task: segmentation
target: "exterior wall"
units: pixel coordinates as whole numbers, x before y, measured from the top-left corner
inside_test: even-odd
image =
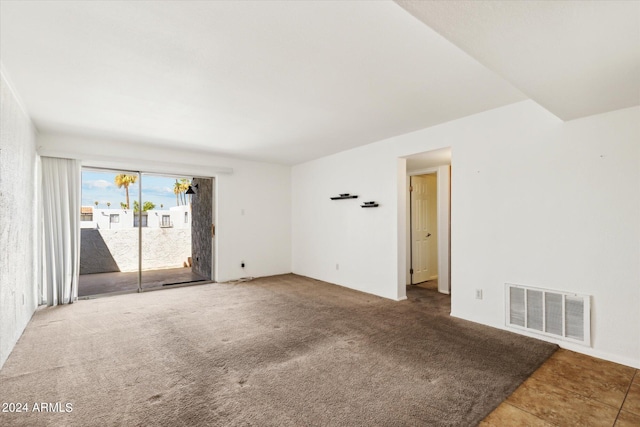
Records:
[[[191,230],[184,228],[142,228],[142,270],[183,267],[191,255]],[[137,268],[137,264],[133,269],[134,272]]]
[[[96,229],[81,229],[81,241],[80,274],[89,274],[118,271],[125,272],[138,271],[139,233],[137,228],[130,228],[126,229]],[[143,270],[183,267],[191,255],[191,234],[189,229],[181,228],[142,228],[142,253],[143,257],[142,266]]]
[[[92,228],[104,230],[109,230],[133,228],[137,214],[132,209],[110,208],[105,209],[93,208],[93,221],[82,221],[81,228]],[[147,220],[147,227],[152,228],[158,228],[162,227],[163,216],[170,216],[170,228],[182,228],[189,229],[191,226],[191,210],[190,206],[177,206],[169,209],[159,210],[154,209],[146,212]],[[111,223],[111,215],[118,215],[118,223]]]
[[[38,303],[39,266],[36,255],[38,246],[36,219],[38,208],[36,193],[37,186],[35,130],[5,78],[4,74],[0,74],[0,275],[0,367],[2,367],[36,308]]]
[[[103,230],[109,230],[134,228],[134,215],[133,210],[124,210],[119,208],[107,209],[101,209],[93,208],[93,221],[88,223],[84,221],[81,227],[91,226],[89,228],[95,228]],[[118,215],[118,222],[111,223],[111,215]]]
[[[187,205],[179,206],[172,207],[168,210],[155,210],[148,211],[148,222],[147,226],[150,228],[157,227],[161,227],[162,223],[162,217],[168,215],[170,216],[171,226],[173,228],[181,228],[190,229],[192,220],[191,206]]]
[[[81,235],[80,258],[80,275],[111,272],[120,272],[120,268],[114,258],[110,249],[107,245],[102,236],[102,230],[85,228],[81,228]],[[135,255],[138,254],[136,249]]]

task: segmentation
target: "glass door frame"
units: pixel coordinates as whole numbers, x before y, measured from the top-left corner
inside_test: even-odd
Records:
[[[86,166],[82,166],[81,174],[86,171],[122,173],[126,174],[137,175],[138,203],[139,208],[137,215],[138,224],[136,228],[138,229],[138,257],[137,280],[137,289],[108,292],[78,297],[79,300],[96,298],[115,295],[135,293],[139,293],[164,289],[191,286],[215,282],[215,263],[212,263],[212,267],[210,273],[210,278],[202,281],[172,284],[168,286],[164,285],[143,288],[143,272],[142,268],[143,264],[142,251],[142,228],[143,207],[142,196],[143,175],[161,176],[175,178],[184,178],[189,175],[171,173],[151,172],[144,172],[140,170],[134,170],[123,168],[117,168]],[[192,178],[210,179],[215,187],[217,181],[215,176],[208,177],[196,175]],[[215,212],[212,211],[213,222],[215,223]],[[214,250],[213,235],[211,243],[212,247],[212,251]],[[214,196],[218,193],[214,190]],[[215,204],[215,199],[211,201]]]
[[[143,249],[142,228],[140,225],[139,230],[139,286],[139,292],[143,292],[163,289],[183,287],[209,283],[215,282],[214,275],[214,264],[212,259],[212,267],[209,273],[209,278],[188,282],[170,283],[153,286],[144,286],[144,273],[151,270],[143,270],[144,259],[143,256]],[[191,177],[191,180],[196,179],[210,179],[213,185],[216,181],[215,177],[207,177],[195,175],[190,175],[170,173],[154,172],[140,172],[140,185],[139,198],[138,202],[140,207],[138,212],[139,218],[139,224],[142,224],[143,204],[142,199],[144,190],[142,186],[142,175],[179,179]],[[211,236],[210,242],[212,254],[214,249],[213,236]],[[193,227],[191,224],[190,229],[192,239],[193,237]],[[192,210],[189,214],[192,222],[193,220]],[[212,217],[213,219],[213,205],[209,207],[212,209]],[[191,195],[189,195],[190,199],[189,204],[191,204]]]

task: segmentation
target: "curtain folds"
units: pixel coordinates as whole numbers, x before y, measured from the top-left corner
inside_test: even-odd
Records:
[[[79,273],[80,241],[81,174],[81,163],[77,160],[42,157],[41,161],[42,187],[42,270],[43,296],[46,296],[46,304],[50,306],[72,303],[77,300]]]

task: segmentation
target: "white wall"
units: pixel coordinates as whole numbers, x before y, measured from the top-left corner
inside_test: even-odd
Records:
[[[95,228],[106,230],[129,229],[134,227],[134,216],[138,215],[131,209],[123,209],[119,208],[107,209],[101,209],[93,208],[93,220],[89,223]],[[111,223],[111,215],[118,215],[118,222]],[[81,227],[84,225],[82,221]]]
[[[93,213],[93,221],[81,221],[81,228],[95,228],[103,230],[116,229],[124,229],[133,228],[135,223],[134,219],[138,217],[138,213],[133,211],[133,209],[111,208],[102,209],[91,206],[82,206],[91,208]],[[190,206],[186,205],[170,207],[169,209],[153,209],[143,213],[143,225],[146,217],[146,228],[159,228],[162,226],[163,216],[169,216],[170,220],[171,228],[191,228],[191,211]],[[118,223],[111,223],[111,215],[119,215]],[[185,213],[187,215],[185,222]]]
[[[170,215],[171,227],[176,228],[185,228],[190,229],[191,227],[192,214],[190,205],[182,205],[180,206],[175,206],[168,209],[170,210],[155,209],[148,211],[148,227],[160,227],[162,224],[162,219],[163,215]]]
[[[215,218],[216,232],[214,255],[217,281],[226,281],[248,276],[259,277],[291,272],[291,195],[290,167],[286,166],[224,158],[180,148],[159,148],[136,143],[67,135],[41,134],[38,138],[38,150],[41,155],[82,159],[83,165],[187,176],[215,177],[217,201]],[[240,268],[243,260],[246,268]]]
[[[37,241],[36,236],[36,163],[35,130],[12,90],[2,74],[0,78],[1,101],[0,108],[0,367],[2,367],[37,306],[38,300],[37,292],[38,284],[36,254]]]
[[[593,295],[592,348],[561,344],[572,349],[640,368],[640,153],[640,108],[631,108],[563,123],[533,102],[525,101],[295,166],[292,171],[293,235],[293,272],[394,299],[404,298],[406,251],[406,196],[405,185],[406,163],[397,158],[444,147],[452,147],[452,277],[452,315],[496,327],[504,327],[504,282],[509,282]],[[330,195],[346,192],[362,195],[355,201],[328,201]],[[359,209],[359,202],[370,199],[382,202],[379,209]],[[475,300],[476,288],[484,289],[484,300]]]
[[[404,297],[398,294],[397,283],[397,231],[396,222],[398,218],[396,191],[397,163],[387,150],[380,150],[373,146],[367,146],[360,149],[352,150],[295,166],[292,173],[293,233],[293,272],[299,274],[394,299]],[[341,192],[359,195],[359,199],[329,200],[333,196],[338,196]],[[377,201],[380,206],[376,208],[360,208],[364,201]]]
[[[135,228],[125,228],[121,229],[81,229],[81,245],[80,274],[90,274],[117,271],[124,272],[137,272],[139,268],[139,230]],[[183,267],[192,255],[191,236],[191,230],[184,228],[152,228],[142,227],[142,270],[151,270]]]

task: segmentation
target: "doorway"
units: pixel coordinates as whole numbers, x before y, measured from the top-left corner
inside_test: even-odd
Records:
[[[138,292],[170,286],[208,282],[212,277],[212,242],[211,233],[213,198],[213,178],[197,178],[126,171],[83,168],[82,181],[80,279],[78,289],[79,298],[106,294]]]
[[[410,176],[410,240],[411,244],[410,257],[410,285],[419,285],[433,289],[437,289],[438,269],[438,235],[437,218],[438,214],[437,199],[437,172],[427,174]]]
[[[451,148],[445,148],[409,156],[399,163],[403,177],[399,182],[404,190],[405,198],[400,198],[399,211],[404,220],[402,226],[405,232],[399,242],[403,247],[404,256],[400,259],[400,268],[406,268],[399,276],[399,293],[407,285],[411,286],[422,283],[421,287],[427,286],[441,293],[450,294],[451,290],[450,276],[451,272],[450,230],[451,216]],[[413,183],[416,192],[410,191]],[[417,216],[419,211],[422,211],[421,217]]]

